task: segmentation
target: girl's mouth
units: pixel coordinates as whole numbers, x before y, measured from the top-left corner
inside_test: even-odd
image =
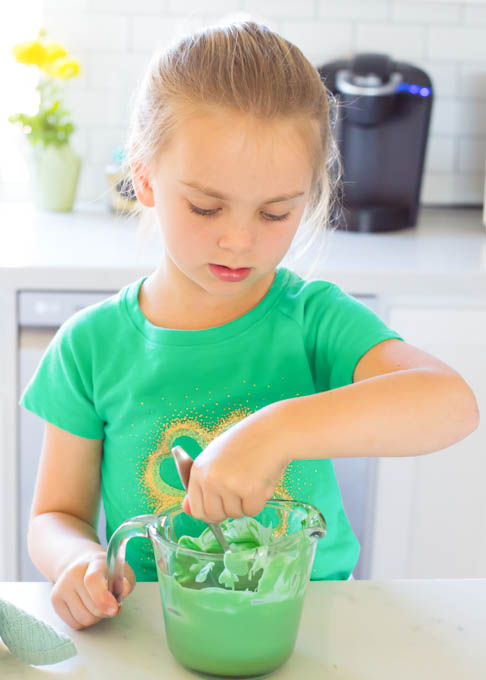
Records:
[[[247,277],[251,271],[251,267],[234,269],[221,265],[214,264],[210,263],[209,268],[212,274],[222,281],[233,282],[237,282],[241,281]]]

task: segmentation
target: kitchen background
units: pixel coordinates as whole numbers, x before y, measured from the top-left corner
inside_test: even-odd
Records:
[[[297,44],[314,65],[349,56],[354,52],[383,52],[397,59],[413,63],[430,75],[435,91],[421,200],[426,204],[482,204],[486,150],[486,3],[482,0],[463,2],[424,0],[417,2],[405,0],[270,0],[255,2],[248,0],[137,0],[44,0],[34,3],[16,2],[16,9],[8,9],[13,19],[3,22],[3,45],[27,39],[29,23],[34,37],[39,22],[47,28],[51,37],[65,45],[82,63],[84,74],[68,83],[66,101],[75,118],[78,128],[72,139],[74,147],[84,159],[77,196],[80,201],[100,201],[106,193],[105,165],[110,162],[113,149],[123,143],[129,98],[152,50],[180,33],[198,28],[233,13],[250,15]],[[6,117],[2,115],[0,124],[2,149],[0,184],[1,195],[23,198],[28,190],[25,170]],[[20,83],[19,67],[4,53],[4,67],[12,89],[1,105],[0,112],[19,110],[29,86]],[[14,178],[12,174],[12,153],[15,158]]]
[[[483,203],[486,142],[486,0],[476,2],[304,0],[271,0],[259,3],[242,0],[197,2],[188,0],[46,0],[35,2],[17,1],[0,26],[0,61],[5,93],[0,102],[0,265],[0,355],[7,358],[0,366],[0,443],[7,455],[0,457],[0,580],[37,579],[25,551],[25,528],[40,447],[41,421],[17,408],[18,393],[31,374],[55,328],[75,309],[105,296],[153,267],[158,249],[135,248],[135,223],[112,214],[105,172],[114,151],[124,143],[130,98],[153,50],[178,35],[221,20],[246,17],[262,22],[297,44],[316,67],[335,59],[351,57],[356,52],[379,51],[422,68],[433,80],[434,98],[421,195],[422,206],[433,206],[416,228],[386,235],[338,233],[319,277],[331,279],[370,306],[409,341],[451,364],[470,381],[481,403],[486,403],[486,238],[479,208]],[[393,460],[351,459],[335,462],[345,506],[363,545],[357,578],[475,577],[486,574],[485,434],[481,428],[465,441],[435,456]],[[9,113],[33,106],[34,73],[22,70],[8,52],[12,44],[35,37],[41,25],[82,63],[83,73],[65,85],[65,103],[77,127],[71,144],[83,160],[73,213],[40,213],[32,210],[27,169],[20,149],[19,136],[7,121]]]

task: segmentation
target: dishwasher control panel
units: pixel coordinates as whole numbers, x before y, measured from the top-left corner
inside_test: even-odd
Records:
[[[24,290],[18,292],[17,303],[18,325],[22,327],[58,327],[71,316],[79,310],[102,301],[113,295],[116,291],[30,291]]]

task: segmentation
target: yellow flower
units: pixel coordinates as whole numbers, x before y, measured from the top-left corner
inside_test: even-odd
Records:
[[[53,42],[43,44],[45,52],[45,62],[53,62],[61,57],[67,56],[67,52],[60,44]]]
[[[12,53],[17,62],[29,65],[35,65],[48,76],[64,80],[69,79],[79,74],[81,70],[80,62],[70,57],[65,49],[58,43],[51,41],[48,42],[44,40],[45,32],[41,28],[38,39],[17,44],[12,49]]]
[[[45,74],[51,77],[66,80],[71,78],[79,74],[81,70],[79,61],[76,60],[68,56],[63,56],[50,63],[45,63],[40,68]]]
[[[12,53],[17,62],[29,65],[35,65],[39,66],[45,62],[45,49],[39,40],[33,40],[20,43],[16,45],[12,48]]]

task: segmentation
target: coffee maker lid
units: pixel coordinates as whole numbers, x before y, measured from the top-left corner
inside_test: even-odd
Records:
[[[339,69],[336,74],[336,89],[344,94],[374,96],[393,95],[403,79],[402,74],[393,70],[395,64],[387,55],[370,53],[356,55],[350,63],[350,69]]]

